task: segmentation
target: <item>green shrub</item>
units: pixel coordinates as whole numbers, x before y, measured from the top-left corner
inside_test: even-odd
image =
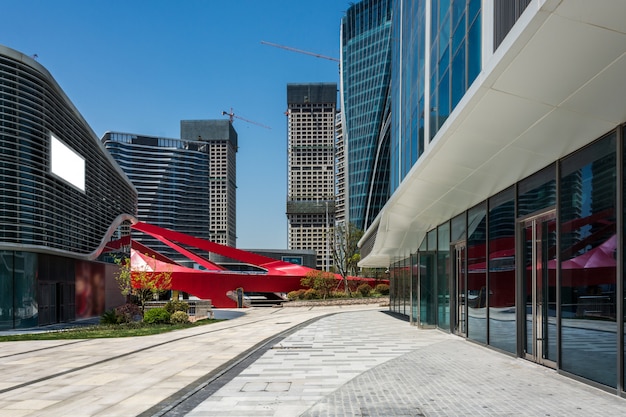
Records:
[[[308,300],[315,299],[319,298],[318,292],[314,289],[310,288],[312,289],[309,289],[304,292],[303,299]]]
[[[118,314],[117,314],[115,309],[111,309],[104,312],[100,317],[100,323],[102,324],[106,324],[110,325],[113,324],[118,324],[120,323]]]
[[[142,313],[141,309],[137,304],[131,303],[126,303],[126,304],[116,307],[115,311],[118,317],[118,323],[129,323],[139,321],[141,321],[142,317]]]
[[[390,290],[388,284],[377,284],[375,288],[375,291],[380,294],[383,295],[389,295]]]
[[[187,313],[189,309],[189,305],[187,302],[179,300],[171,300],[166,303],[164,308],[171,314],[172,314],[179,311]]]
[[[149,324],[162,324],[170,322],[170,313],[164,308],[153,308],[145,312],[143,322]]]
[[[301,279],[300,283],[303,287],[307,287],[316,290],[316,298],[326,298],[331,295],[332,291],[336,289],[338,281],[334,273],[316,270],[308,271],[305,277]]]
[[[189,317],[187,313],[183,311],[176,311],[170,315],[170,323],[175,324],[181,324],[188,323],[189,321]]]
[[[346,298],[350,296],[344,291],[334,291],[331,293],[331,297],[334,298]]]
[[[288,299],[291,300],[299,300],[304,298],[304,295],[306,290],[302,289],[297,290],[293,291],[292,291],[287,294]]]
[[[369,284],[363,283],[357,287],[357,292],[361,294],[361,296],[366,297],[368,297],[370,294],[372,290],[371,286]]]

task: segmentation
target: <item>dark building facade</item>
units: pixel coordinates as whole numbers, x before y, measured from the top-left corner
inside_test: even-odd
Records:
[[[47,70],[34,60],[10,48],[0,46],[0,258],[0,329],[28,327],[102,314],[106,303],[106,265],[95,262],[107,241],[124,233],[123,223],[136,214],[136,190],[102,145],[92,130]]]
[[[209,226],[209,212],[208,208],[210,199],[209,185],[207,179],[209,175],[209,164],[208,147],[206,143],[194,141],[187,141],[115,132],[106,132],[102,139],[104,145],[138,190],[138,211],[137,216],[140,221],[192,235],[204,239],[210,240]],[[142,233],[133,234],[133,239],[176,260],[181,255],[158,240]]]

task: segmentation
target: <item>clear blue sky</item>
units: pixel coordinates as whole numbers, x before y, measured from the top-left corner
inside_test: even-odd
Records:
[[[0,0],[0,43],[28,55],[37,54],[39,63],[45,66],[99,137],[109,130],[174,138],[179,138],[179,121],[186,119],[222,119],[221,112],[233,108],[235,114],[270,127],[270,130],[235,119],[234,125],[239,137],[239,151],[237,157],[237,245],[241,248],[287,248],[287,224],[285,210],[287,187],[286,144],[287,140],[286,107],[286,84],[294,82],[339,82],[338,63],[261,44],[265,41],[339,58],[340,20],[349,6],[349,1],[335,0],[304,1],[300,0],[170,0]]]

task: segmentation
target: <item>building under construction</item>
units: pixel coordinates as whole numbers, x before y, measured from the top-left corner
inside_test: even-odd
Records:
[[[331,231],[334,224],[335,202],[335,117],[337,110],[337,85],[332,83],[287,84],[288,124],[288,193],[286,209],[288,221],[288,247],[293,250],[314,249],[318,253],[317,269],[330,270],[332,263],[332,252]]]

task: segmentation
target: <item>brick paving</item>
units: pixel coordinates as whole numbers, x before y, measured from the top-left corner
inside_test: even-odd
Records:
[[[270,308],[232,311],[228,321],[167,334],[137,338],[72,341],[7,342],[0,345],[0,416],[170,417],[243,416],[290,416],[369,416],[609,416],[626,415],[626,399],[559,374],[555,371],[493,350],[437,330],[420,330],[376,306]]]
[[[187,415],[191,417],[222,416],[304,416],[308,417],[375,416],[385,417],[404,416],[610,416],[626,414],[626,400],[559,374],[553,370],[500,353],[438,330],[421,330],[380,311],[373,310],[339,314],[323,318],[286,338]]]

